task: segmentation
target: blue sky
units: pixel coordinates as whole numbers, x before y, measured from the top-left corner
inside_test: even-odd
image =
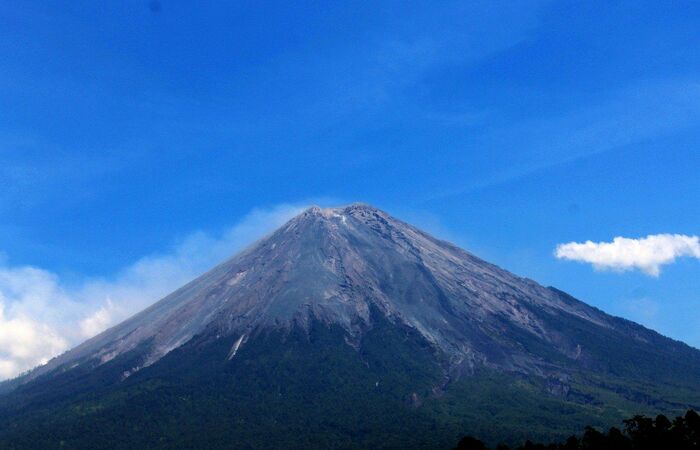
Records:
[[[516,273],[562,289],[613,314],[630,318],[700,348],[700,261],[685,257],[663,267],[658,278],[639,271],[594,270],[591,265],[555,259],[557,244],[671,233],[692,236],[699,234],[700,198],[700,5],[695,2],[527,2],[342,2],[192,1],[34,2],[9,0],[0,9],[0,265],[14,285],[0,283],[0,321],[36,321],[70,344],[76,341],[55,330],[58,313],[45,311],[68,302],[78,312],[84,302],[90,315],[119,305],[114,293],[143,263],[169,261],[177,274],[169,283],[188,278],[308,203],[335,204],[362,200],[387,210]],[[30,295],[16,287],[30,268],[50,281],[51,290]],[[86,292],[96,285],[102,286],[94,302]],[[132,289],[154,281],[142,274]],[[161,284],[148,295],[161,295]]]

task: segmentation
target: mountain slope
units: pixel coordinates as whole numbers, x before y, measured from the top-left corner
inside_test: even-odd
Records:
[[[516,276],[365,204],[338,208],[310,208],[266,238],[128,320],[5,386],[11,392],[0,397],[0,440],[23,446],[51,445],[62,440],[76,447],[110,447],[109,442],[150,447],[274,447],[284,441],[298,447],[406,446],[431,448],[450,444],[461,433],[471,429],[492,440],[518,438],[525,423],[543,437],[558,436],[588,423],[608,424],[636,412],[671,412],[700,405],[700,352],[633,323],[610,316],[559,291]],[[131,435],[129,427],[142,427],[145,416],[158,425]],[[27,436],[39,422],[51,432],[42,436]],[[98,423],[102,434],[89,433]],[[197,417],[189,417],[189,407],[197,411]]]

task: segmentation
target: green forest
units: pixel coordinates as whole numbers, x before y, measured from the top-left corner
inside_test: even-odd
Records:
[[[25,449],[74,448],[96,449],[133,448],[165,449],[296,448],[403,448],[450,449],[466,434],[479,438],[495,449],[501,441],[515,448],[527,439],[547,443],[559,441],[587,425],[603,430],[635,414],[655,414],[659,410],[672,417],[692,407],[672,410],[665,404],[645,406],[621,396],[601,396],[592,384],[573,383],[569,396],[589,398],[588,403],[569,401],[547,393],[546,381],[493,372],[477,372],[454,383],[449,390],[437,394],[431,390],[441,370],[423,346],[425,342],[409,332],[379,321],[365,337],[361,354],[345,343],[342,330],[314,324],[308,332],[297,330],[287,335],[272,333],[252,340],[230,361],[226,358],[235,338],[195,339],[148,368],[123,379],[124,372],[140,363],[143,354],[138,349],[93,368],[66,371],[39,383],[30,383],[0,397],[0,448]],[[646,422],[640,421],[640,426],[609,435],[635,436],[635,429],[647,430]],[[590,430],[576,441],[589,442],[595,437]],[[630,384],[618,384],[618,389],[641,390]],[[681,422],[676,421],[667,427],[677,433]],[[671,393],[681,399],[686,391]],[[683,419],[693,425],[693,414]],[[651,424],[663,429],[663,420]],[[616,379],[611,377],[604,380],[610,386]],[[567,448],[606,448],[602,447],[562,447]]]

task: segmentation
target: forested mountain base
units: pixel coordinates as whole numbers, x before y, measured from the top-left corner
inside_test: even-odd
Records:
[[[448,449],[466,432],[494,444],[500,442],[517,443],[527,439],[548,440],[564,438],[587,423],[603,428],[620,422],[626,411],[650,413],[656,408],[609,394],[605,397],[589,385],[573,383],[568,395],[577,401],[552,393],[547,381],[481,369],[439,390],[445,380],[439,357],[414,330],[394,326],[378,316],[357,350],[348,344],[342,329],[315,321],[309,330],[295,329],[288,333],[273,332],[253,338],[231,359],[227,359],[235,339],[213,339],[202,335],[151,366],[124,378],[124,374],[143,358],[138,349],[90,370],[68,371],[21,387],[0,399],[0,449],[124,449],[147,448],[151,449],[362,448],[407,448]]]

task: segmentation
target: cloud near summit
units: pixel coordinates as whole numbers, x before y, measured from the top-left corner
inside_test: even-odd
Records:
[[[134,314],[276,228],[303,210],[303,206],[283,204],[271,208],[255,209],[221,235],[214,236],[201,232],[193,233],[166,252],[144,257],[113,275],[101,278],[87,278],[76,284],[70,284],[51,271],[32,266],[12,266],[0,258],[0,380],[13,377],[47,361],[77,344]]]
[[[621,237],[615,237],[612,242],[597,242],[587,241],[583,243],[571,242],[558,245],[555,251],[555,256],[560,259],[589,263],[597,270],[629,271],[637,269],[651,276],[658,276],[661,270],[661,266],[674,263],[677,258],[686,257],[700,259],[700,237],[676,234],[658,234],[636,239]]]

